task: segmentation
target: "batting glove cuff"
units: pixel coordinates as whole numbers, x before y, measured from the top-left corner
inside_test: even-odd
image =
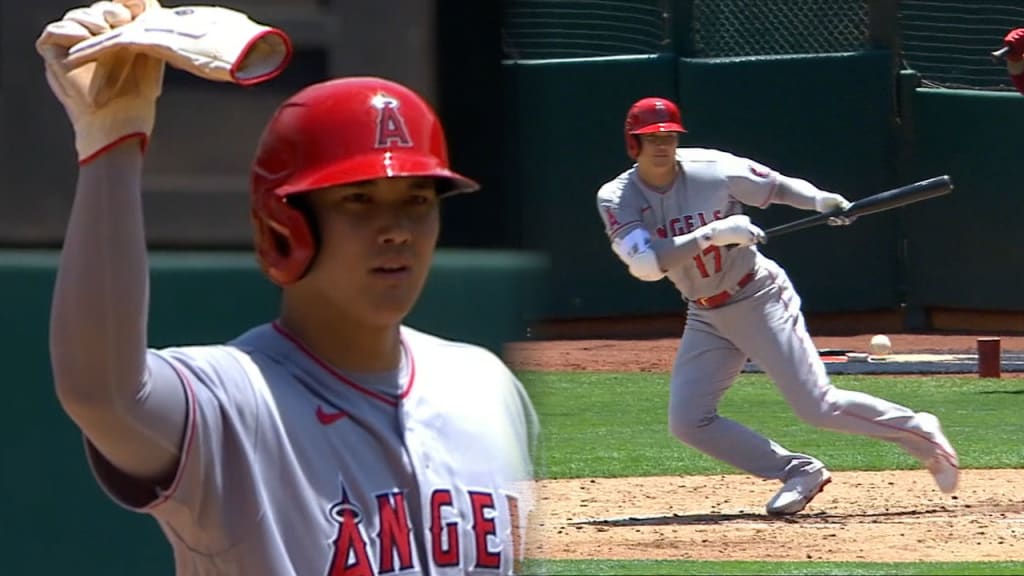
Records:
[[[176,68],[208,80],[246,85],[256,84],[276,76],[286,67],[292,56],[292,45],[287,35],[280,30],[254,22],[244,13],[216,6],[180,6],[147,11],[135,21],[70,48],[68,59],[72,65],[95,61],[114,51],[127,50],[148,55],[166,62]]]

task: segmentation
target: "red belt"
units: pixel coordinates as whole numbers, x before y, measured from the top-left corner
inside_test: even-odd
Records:
[[[710,296],[696,299],[694,302],[704,308],[713,309],[721,306],[727,303],[734,294],[749,284],[755,277],[755,273],[751,271],[740,279],[737,284],[735,289],[731,290],[725,290]]]

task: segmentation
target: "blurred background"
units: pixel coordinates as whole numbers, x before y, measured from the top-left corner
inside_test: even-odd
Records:
[[[297,52],[289,68],[275,80],[250,88],[209,82],[169,68],[146,165],[145,186],[148,233],[155,248],[247,249],[251,243],[247,209],[248,170],[257,141],[272,111],[284,99],[308,84],[341,75],[377,75],[400,81],[421,92],[437,109],[447,129],[454,166],[486,184],[487,192],[446,205],[445,245],[500,247],[510,245],[501,215],[504,198],[496,171],[501,159],[501,139],[491,125],[501,109],[500,66],[500,5],[492,2],[379,1],[367,0],[239,0],[218,3],[247,13],[255,20],[282,28],[292,37]],[[0,242],[8,246],[58,246],[62,237],[76,176],[70,125],[46,84],[33,43],[44,25],[75,5],[66,1],[42,0],[20,3],[5,2],[0,9],[1,68],[0,103],[4,151],[0,158],[5,184],[0,195]]]

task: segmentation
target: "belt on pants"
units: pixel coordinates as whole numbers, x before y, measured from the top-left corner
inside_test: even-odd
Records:
[[[694,302],[703,308],[712,309],[722,306],[728,302],[734,294],[749,284],[756,277],[753,270],[741,278],[734,289],[730,290],[724,290],[711,296],[695,299]]]

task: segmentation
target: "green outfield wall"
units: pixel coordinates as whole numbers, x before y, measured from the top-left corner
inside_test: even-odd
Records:
[[[6,381],[7,415],[3,420],[3,488],[8,497],[0,524],[6,563],[2,573],[14,575],[80,574],[85,576],[172,575],[171,551],[151,518],[116,507],[90,478],[79,433],[58,405],[53,388],[48,352],[48,321],[57,254],[50,252],[0,252],[0,281],[8,298],[2,311],[5,328],[4,349],[11,370]],[[424,293],[407,324],[446,337],[478,343],[499,353],[503,341],[523,338],[539,307],[548,262],[542,256],[524,252],[470,251],[440,251]],[[250,253],[165,253],[152,256],[150,339],[153,346],[224,341],[253,325],[272,319],[277,311],[277,289],[261,277]]]

